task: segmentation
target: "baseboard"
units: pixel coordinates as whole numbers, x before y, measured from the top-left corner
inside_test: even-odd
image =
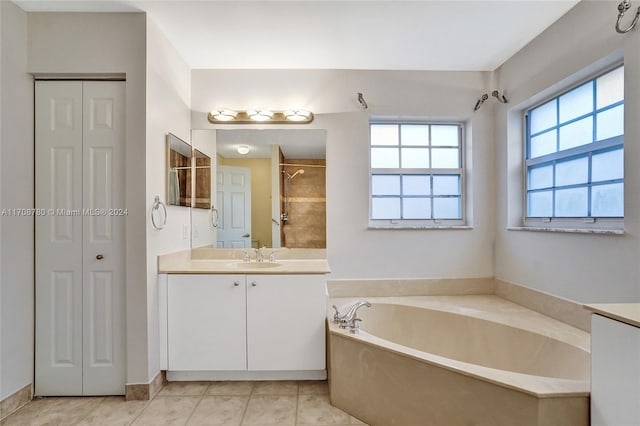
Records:
[[[306,370],[302,371],[171,371],[167,372],[167,379],[170,381],[216,381],[277,380],[324,380],[328,377],[326,370]]]
[[[33,397],[33,389],[32,384],[27,384],[22,388],[11,395],[0,401],[0,421],[22,407],[30,401]]]
[[[137,384],[126,384],[126,401],[143,400],[150,400],[157,394],[167,381],[165,371],[160,371],[149,383]]]

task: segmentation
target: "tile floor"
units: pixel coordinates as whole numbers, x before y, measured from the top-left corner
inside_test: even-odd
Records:
[[[289,425],[320,426],[365,424],[329,404],[327,381],[279,381],[275,382],[174,382],[166,384],[151,401],[124,401],[123,397],[46,398],[34,400],[2,421],[1,426],[18,425],[84,425],[134,425],[229,425],[282,426]]]

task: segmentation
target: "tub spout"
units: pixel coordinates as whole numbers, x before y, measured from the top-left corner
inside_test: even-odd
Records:
[[[352,305],[347,311],[344,315],[339,315],[339,311],[334,307],[336,310],[336,315],[334,315],[334,322],[337,314],[339,320],[340,328],[347,329],[352,333],[356,333],[359,329],[358,322],[363,321],[359,318],[357,318],[357,312],[360,307],[364,306],[371,307],[371,303],[365,300],[360,300]]]

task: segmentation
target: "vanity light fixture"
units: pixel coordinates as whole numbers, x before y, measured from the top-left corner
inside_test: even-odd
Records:
[[[248,110],[247,114],[251,120],[255,121],[259,121],[262,122],[271,120],[273,117],[274,113],[268,110]]]
[[[293,109],[282,111],[273,111],[262,109],[258,109],[243,111],[234,111],[226,109],[220,109],[209,112],[208,116],[208,121],[213,124],[255,124],[259,123],[270,124],[307,124],[313,122],[314,116],[310,111],[300,109]]]
[[[312,114],[308,111],[299,109],[300,110],[290,110],[285,112],[284,114],[287,120],[299,122],[308,120],[311,115]]]
[[[234,111],[227,109],[221,109],[219,110],[215,110],[210,112],[209,116],[215,118],[215,120],[225,122],[231,121],[235,119],[237,117],[238,113]]]
[[[242,155],[245,155],[249,153],[250,149],[247,145],[239,145],[237,148],[237,152]]]

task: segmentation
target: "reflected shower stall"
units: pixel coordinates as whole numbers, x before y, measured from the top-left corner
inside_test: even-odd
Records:
[[[310,248],[326,248],[326,202],[325,179],[325,160],[315,159],[286,159],[280,164],[281,224],[281,238],[282,246],[293,248],[303,247]]]

